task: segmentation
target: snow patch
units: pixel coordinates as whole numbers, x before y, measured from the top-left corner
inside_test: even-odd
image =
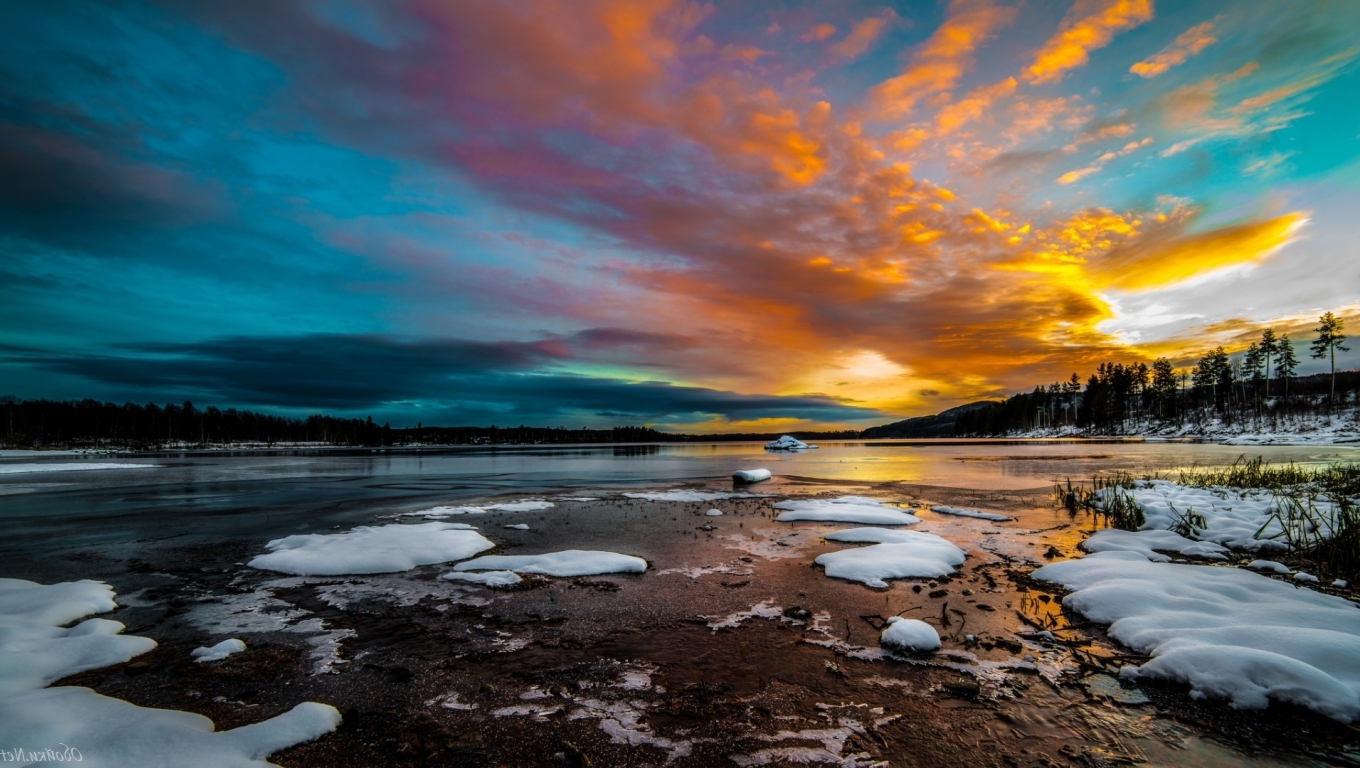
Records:
[[[718,509],[710,509],[704,514],[710,517],[723,516],[724,513]]]
[[[735,482],[750,483],[756,483],[769,480],[772,476],[770,470],[761,468],[762,469],[744,470],[738,470],[733,473],[733,478]]]
[[[501,570],[561,577],[585,576],[609,573],[641,573],[647,569],[647,562],[641,558],[604,551],[567,550],[558,552],[525,556],[483,556],[454,566],[454,571]]]
[[[495,546],[467,525],[433,522],[413,525],[360,526],[346,533],[294,535],[271,541],[266,546],[271,552],[254,558],[248,563],[249,567],[299,575],[339,575],[385,573],[409,570],[417,566],[463,559]]]
[[[400,516],[416,516],[431,519],[437,519],[455,515],[476,514],[485,514],[489,512],[523,512],[538,511],[554,507],[554,503],[544,500],[533,499],[524,501],[479,505],[439,506],[428,509],[404,513]]]
[[[964,508],[956,508],[945,505],[936,505],[930,507],[931,511],[941,514],[979,519],[997,522],[1008,521],[1012,519],[1008,516],[995,513],[984,512],[980,510]]]
[[[462,572],[450,572],[442,575],[441,579],[475,583],[489,587],[502,587],[511,586],[521,583],[522,579],[514,571],[504,570],[493,570],[474,573]]]
[[[1154,658],[1141,666],[1125,666],[1120,675],[1126,679],[1165,678],[1189,684],[1195,697],[1227,698],[1236,709],[1263,709],[1271,699],[1295,703],[1348,723],[1360,715],[1360,610],[1347,600],[1307,590],[1244,569],[1150,562],[1131,552],[1102,552],[1083,559],[1049,565],[1034,572],[1034,578],[1061,584],[1071,591],[1062,605],[1094,621],[1109,624],[1108,635],[1131,649]]]
[[[160,465],[125,463],[105,463],[78,462],[74,463],[42,463],[0,464],[0,475],[11,474],[98,470],[135,469],[144,469],[155,468]]]
[[[844,522],[875,525],[910,525],[919,523],[920,519],[901,510],[887,506],[881,501],[863,497],[845,496],[833,499],[786,500],[773,504],[776,510],[786,510],[777,517],[775,521],[786,522],[809,521],[814,522]]]
[[[725,499],[740,498],[763,498],[764,494],[755,494],[735,492],[706,491],[679,489],[673,489],[667,491],[626,493],[622,495],[628,498],[652,501],[697,502],[708,502]]]
[[[894,616],[887,620],[888,625],[880,635],[880,645],[912,653],[934,652],[941,648],[940,637],[934,627],[922,621]]]
[[[1100,530],[1080,546],[1088,552],[1130,551],[1139,553],[1148,560],[1167,563],[1172,559],[1160,552],[1170,552],[1203,557],[1214,560],[1226,560],[1226,548],[1213,542],[1191,540],[1168,530],[1146,530],[1134,532],[1111,528]]]
[[[106,584],[90,581],[45,585],[14,579],[0,579],[0,711],[0,743],[33,747],[71,745],[101,764],[151,766],[197,765],[268,766],[267,755],[333,731],[341,719],[334,707],[309,702],[268,720],[216,734],[212,720],[187,712],[143,708],[81,687],[43,687],[58,679],[83,671],[121,663],[157,647],[149,638],[122,635],[122,623],[93,617],[67,629],[61,625],[116,608],[114,591]]]
[[[948,574],[964,562],[966,556],[963,550],[941,537],[916,531],[890,530],[862,528],[836,532],[826,536],[827,540],[849,542],[880,542],[867,547],[826,553],[816,558],[815,562],[824,567],[827,576],[861,582],[873,588],[888,588],[887,579],[898,578],[932,578]]]
[[[190,653],[197,663],[220,661],[236,653],[246,650],[246,644],[238,639],[228,639],[210,647],[199,647]]]

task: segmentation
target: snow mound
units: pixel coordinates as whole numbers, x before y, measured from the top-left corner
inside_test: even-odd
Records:
[[[227,639],[211,647],[200,647],[192,651],[191,655],[198,663],[218,661],[222,660],[236,653],[246,650],[246,644],[238,639]]]
[[[791,451],[806,450],[812,448],[817,448],[817,446],[805,443],[789,435],[784,435],[777,439],[766,444],[765,449],[771,451]]]
[[[1291,574],[1291,569],[1287,566],[1276,561],[1259,559],[1254,560],[1247,564],[1246,568],[1257,571],[1287,575]]]
[[[736,498],[759,498],[763,495],[746,493],[675,489],[661,492],[639,492],[622,494],[628,498],[655,501],[698,502],[709,502],[717,500]]]
[[[526,524],[521,523],[519,524],[508,524],[503,526],[503,528],[508,529],[518,530],[522,531],[530,529],[530,526]]]
[[[298,575],[343,575],[400,572],[422,565],[440,563],[466,558],[494,547],[493,543],[466,525],[436,522],[413,525],[360,526],[346,533],[294,535],[271,541],[265,546],[271,552],[256,557],[248,563],[249,567]]]
[[[458,572],[450,572],[442,575],[441,579],[475,583],[490,587],[504,587],[519,584],[522,580],[516,573],[506,570],[494,570],[474,573]]]
[[[894,616],[887,620],[888,625],[881,634],[880,646],[903,650],[910,653],[934,652],[941,648],[941,642],[937,631],[929,624],[922,621]]]
[[[1170,552],[1203,557],[1215,560],[1227,560],[1224,547],[1213,542],[1193,541],[1168,530],[1147,530],[1134,532],[1117,529],[1104,529],[1099,531],[1081,545],[1088,552],[1130,551],[1138,553],[1149,561],[1168,562],[1172,559],[1160,552]]]
[[[611,573],[641,573],[647,569],[646,561],[637,557],[604,551],[568,550],[546,554],[523,556],[483,556],[454,566],[454,571],[499,570],[562,577],[584,576]]]
[[[937,505],[930,507],[931,511],[941,514],[979,519],[997,522],[1008,521],[1012,519],[1008,516],[995,513],[986,512],[974,509],[962,508],[956,508],[945,505]]]
[[[269,754],[333,731],[341,719],[334,707],[308,702],[269,720],[215,734],[212,720],[187,712],[143,708],[81,687],[45,688],[50,682],[75,673],[121,663],[157,647],[152,639],[120,635],[124,627],[118,622],[94,617],[67,629],[60,625],[116,608],[113,590],[106,584],[90,581],[44,585],[13,579],[0,580],[0,744],[53,750],[61,761],[83,761],[87,755],[96,764],[162,767],[201,765],[266,768]]]
[[[1270,699],[1298,704],[1347,723],[1360,716],[1360,610],[1347,600],[1304,589],[1244,569],[1151,562],[1130,551],[1099,553],[1083,559],[1053,564],[1034,571],[1033,577],[1072,589],[1062,605],[1094,621],[1109,624],[1108,635],[1131,649],[1154,657],[1143,666],[1126,666],[1120,674],[1127,679],[1162,678],[1189,684],[1195,697],[1227,698],[1235,708],[1264,708]]]
[[[710,509],[704,514],[707,516],[714,517],[723,515],[722,511],[718,509]]]
[[[74,462],[72,463],[38,463],[6,464],[0,465],[0,475],[7,474],[95,470],[135,469],[143,469],[154,468],[159,465],[126,463],[108,463]]]
[[[816,522],[843,522],[874,525],[910,525],[919,523],[920,519],[901,510],[887,506],[877,500],[864,497],[847,496],[834,499],[786,500],[773,505],[776,510],[786,510],[775,519],[781,522],[811,521]]]
[[[861,582],[873,588],[888,588],[887,579],[900,578],[932,578],[948,574],[964,562],[966,556],[963,550],[941,537],[916,531],[888,530],[872,528],[862,528],[835,532],[826,536],[827,540],[846,542],[880,542],[867,547],[825,553],[816,558],[815,563],[824,567],[827,576]]]
[[[767,469],[754,469],[752,470],[738,470],[733,473],[733,480],[737,482],[746,483],[756,483],[766,481],[772,477],[771,472]]]

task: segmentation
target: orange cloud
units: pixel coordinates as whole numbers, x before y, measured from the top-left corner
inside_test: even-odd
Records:
[[[979,118],[996,100],[1014,94],[1018,82],[1013,78],[1008,78],[992,85],[977,88],[958,101],[944,107],[936,115],[936,135],[945,135],[951,133],[966,124]]]
[[[1290,240],[1292,235],[1306,219],[1301,213],[1290,213],[1273,218],[1224,227],[1205,233],[1176,238],[1168,242],[1156,242],[1113,249],[1103,258],[1091,262],[1087,272],[1103,287],[1126,291],[1139,291],[1167,286],[1227,267],[1257,262],[1268,257]]]
[[[911,113],[918,102],[928,96],[945,91],[952,87],[972,65],[974,51],[993,36],[996,30],[1012,22],[1016,13],[1016,8],[995,6],[988,0],[952,0],[944,23],[925,41],[918,46],[904,72],[873,87],[869,93],[869,102],[880,119],[890,119]]]
[[[819,42],[827,39],[836,33],[837,27],[828,23],[821,23],[812,27],[803,35],[797,38],[799,42]]]
[[[1101,0],[1093,11],[1090,3],[1079,2],[1072,10],[1059,29],[1036,54],[1033,62],[1022,75],[1026,82],[1040,84],[1060,81],[1066,71],[1085,65],[1089,59],[1089,51],[1101,48],[1109,44],[1117,33],[1137,26],[1150,20],[1153,16],[1152,0]]]
[[[888,10],[883,16],[867,18],[855,24],[844,39],[832,46],[831,50],[836,57],[847,60],[856,58],[871,46],[888,26],[890,20],[896,17],[895,12]]]
[[[1128,71],[1144,78],[1151,78],[1164,73],[1173,67],[1181,64],[1218,40],[1210,35],[1216,22],[1212,19],[1190,28],[1177,37],[1172,43],[1150,58],[1133,64]]]

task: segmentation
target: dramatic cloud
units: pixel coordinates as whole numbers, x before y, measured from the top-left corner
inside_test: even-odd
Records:
[[[96,384],[164,392],[167,396],[306,409],[325,408],[345,412],[391,411],[409,403],[424,402],[441,416],[471,416],[467,403],[505,419],[564,417],[642,421],[698,421],[718,418],[733,422],[782,417],[826,423],[882,418],[881,412],[822,396],[753,395],[660,382],[575,375],[554,371],[549,364],[563,360],[551,343],[494,343],[463,341],[407,341],[371,336],[316,335],[296,337],[227,337],[191,344],[138,344],[112,354],[60,355],[22,348],[0,348],[0,356],[12,362],[77,376]],[[603,329],[580,335],[587,347],[627,332]]]
[[[1343,179],[1357,159],[1342,94],[1352,64],[1359,11],[1311,3],[1292,10],[1262,1],[1221,24],[1218,4],[1155,20],[1150,2],[1098,0],[1029,8],[986,0],[813,10],[665,0],[596,0],[176,3],[133,2],[17,7],[0,50],[0,232],[6,300],[0,303],[0,391],[27,396],[123,396],[162,400],[172,390],[222,404],[455,415],[472,423],[645,420],[712,430],[743,424],[845,424],[931,411],[1066,376],[1108,359],[1137,360],[1195,344],[1195,329],[1293,316],[1342,295],[1355,224]],[[1248,309],[1217,300],[1215,291],[1263,273],[1292,275],[1289,292],[1259,291]]]

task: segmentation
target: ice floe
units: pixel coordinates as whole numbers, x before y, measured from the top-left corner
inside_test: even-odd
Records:
[[[1120,672],[1125,679],[1163,678],[1190,684],[1192,697],[1227,698],[1234,707],[1246,709],[1264,708],[1271,699],[1299,704],[1348,723],[1360,715],[1360,609],[1347,600],[1305,589],[1243,569],[1171,563],[1155,563],[1132,551],[1097,553],[1086,558],[1049,565],[1034,572],[1034,578],[1057,583],[1072,591],[1062,605],[1094,621],[1107,624],[1109,637],[1153,659],[1140,666],[1129,665]]]
[[[779,438],[765,444],[765,449],[771,451],[796,451],[817,448],[817,446],[805,443],[789,435],[784,435]]]
[[[637,557],[604,551],[565,550],[546,554],[521,556],[485,556],[454,565],[454,571],[500,570],[560,577],[584,576],[611,573],[641,573],[647,569],[647,561]]]
[[[668,491],[650,492],[635,492],[622,494],[628,498],[655,501],[696,502],[709,502],[719,500],[737,498],[763,498],[764,494],[755,494],[736,492],[706,491],[683,489],[673,489]]]
[[[826,535],[827,540],[846,542],[877,542],[871,546],[826,553],[816,558],[815,563],[823,566],[827,576],[861,582],[873,588],[888,588],[887,579],[900,578],[933,578],[948,574],[964,562],[966,556],[963,550],[941,537],[916,531],[872,528],[857,528]]]
[[[228,639],[209,647],[200,647],[191,652],[191,656],[199,663],[219,661],[246,649],[246,644],[238,639]]]
[[[945,505],[936,505],[930,507],[931,511],[941,514],[953,516],[973,518],[996,522],[1008,521],[1012,519],[1008,516],[974,509],[962,508],[957,508]]]
[[[843,522],[874,525],[912,525],[920,522],[920,518],[898,509],[886,505],[879,500],[863,497],[846,496],[832,499],[785,500],[774,504],[774,509],[784,511],[775,519],[780,522]]]
[[[408,570],[417,566],[463,559],[491,548],[495,545],[467,525],[437,522],[411,525],[360,526],[346,533],[294,535],[271,541],[265,547],[272,551],[249,560],[248,565],[254,568],[298,575],[342,575],[384,573]]]
[[[508,524],[503,526],[503,528],[508,529],[524,531],[525,530],[529,530],[530,526],[526,524],[521,523],[519,524]]]
[[[887,619],[887,624],[880,637],[880,644],[887,647],[912,653],[924,653],[938,651],[941,647],[941,641],[937,631],[933,626],[922,621],[894,616]]]
[[[38,463],[0,464],[0,475],[11,474],[98,470],[137,469],[144,469],[155,468],[159,465],[128,463],[110,463],[73,462],[69,463]]]
[[[25,748],[53,748],[64,762],[89,760],[98,765],[172,766],[192,765],[267,766],[267,755],[333,731],[341,720],[337,709],[309,701],[269,720],[217,733],[211,720],[194,713],[144,708],[79,687],[46,688],[52,681],[79,672],[124,662],[157,646],[148,638],[122,635],[122,623],[93,617],[66,629],[62,625],[116,608],[114,591],[106,584],[90,581],[45,585],[14,579],[0,579],[0,744]],[[65,755],[66,744],[74,751]]]
[[[742,470],[738,470],[733,473],[733,479],[738,482],[745,483],[756,483],[769,480],[772,476],[770,470],[761,468],[763,469]]]
[[[451,572],[441,575],[442,579],[474,583],[490,587],[498,587],[511,586],[521,583],[521,577],[512,571],[506,570],[493,570],[477,572]]]
[[[1171,558],[1161,552],[1171,552],[1217,560],[1226,560],[1227,549],[1216,543],[1205,541],[1195,541],[1168,530],[1127,531],[1119,529],[1104,529],[1097,532],[1080,546],[1088,552],[1123,551],[1137,552],[1149,560],[1168,563]]]

